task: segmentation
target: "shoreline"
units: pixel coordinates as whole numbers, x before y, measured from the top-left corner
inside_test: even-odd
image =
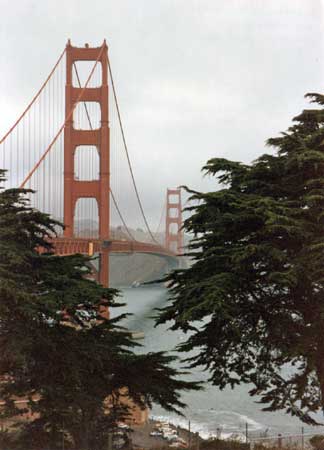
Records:
[[[172,443],[167,441],[161,436],[150,436],[150,433],[160,425],[162,422],[155,419],[149,418],[148,422],[143,426],[132,425],[133,432],[131,433],[131,437],[132,443],[134,448],[138,449],[142,448],[145,449],[149,449],[166,447]],[[168,422],[168,425],[172,430],[176,431],[179,438],[183,439],[187,444],[192,446],[196,444],[198,448],[200,442],[205,440],[201,437],[200,437],[198,433],[192,432],[181,427],[173,425],[172,423]]]

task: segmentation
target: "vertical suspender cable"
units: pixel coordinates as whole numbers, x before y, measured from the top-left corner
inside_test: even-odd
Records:
[[[55,143],[63,130],[66,124],[71,118],[75,109],[76,105],[81,99],[84,92],[87,87],[96,67],[101,56],[103,51],[104,46],[99,53],[91,72],[90,73],[86,83],[84,87],[81,91],[75,103],[71,109],[53,140],[30,172],[27,176],[22,183],[20,187],[23,188],[28,181],[38,168],[52,148]]]
[[[132,240],[136,241],[136,240],[130,231],[127,225],[119,208],[115,197],[111,189],[110,188],[110,193],[115,207],[116,207],[117,212],[127,232],[131,238]],[[83,102],[86,115],[89,125],[90,129],[92,130],[93,128],[88,109],[86,102]],[[76,65],[74,63],[74,67],[76,74],[77,79],[79,86],[80,87],[81,87],[81,83],[79,75],[77,69]]]
[[[108,58],[108,68],[110,76],[113,92],[114,99],[116,107],[118,119],[120,127],[123,143],[127,158],[128,164],[132,179],[136,195],[138,202],[147,230],[151,237],[153,241],[157,243],[157,242],[152,233],[147,220],[140,197],[136,183],[131,163],[130,159],[127,145],[123,126],[117,97],[112,72],[110,60]]]
[[[51,71],[47,78],[37,93],[17,120],[14,124],[0,140],[0,144],[2,144],[11,133],[25,115],[41,94],[47,83],[53,74],[63,57],[66,51],[66,49],[64,49],[58,60]]]

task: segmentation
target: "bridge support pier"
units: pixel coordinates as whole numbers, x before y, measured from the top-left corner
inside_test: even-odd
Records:
[[[109,251],[105,249],[103,249],[100,253],[99,277],[99,281],[104,287],[108,287],[109,285]]]

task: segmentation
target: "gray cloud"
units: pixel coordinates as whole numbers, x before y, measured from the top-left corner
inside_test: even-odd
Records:
[[[153,225],[157,225],[166,187],[186,184],[196,189],[209,189],[216,184],[213,180],[203,179],[199,169],[211,157],[220,156],[248,162],[265,152],[264,140],[288,128],[292,117],[297,115],[307,104],[302,96],[309,91],[321,91],[323,87],[323,28],[323,3],[319,0],[275,0],[267,2],[260,0],[140,0],[46,1],[21,0],[17,2],[0,0],[0,5],[3,12],[0,28],[0,89],[1,135],[20,112],[41,84],[70,36],[74,45],[100,45],[103,38],[107,39],[133,164],[145,207]],[[129,208],[131,221],[135,221],[136,210]]]

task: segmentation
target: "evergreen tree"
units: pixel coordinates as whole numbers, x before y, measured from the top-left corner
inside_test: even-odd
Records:
[[[172,328],[191,332],[186,342],[180,344],[180,350],[186,352],[195,349],[195,356],[189,359],[191,366],[204,366],[210,370],[212,382],[221,389],[228,385],[232,387],[241,383],[253,383],[250,395],[259,395],[266,411],[283,409],[309,423],[315,423],[313,413],[324,408],[324,108],[324,95],[307,94],[319,107],[303,111],[286,133],[268,141],[275,153],[262,156],[250,165],[218,158],[210,160],[204,168],[205,173],[215,176],[221,184],[220,189],[206,193],[190,191],[195,205],[189,209],[193,215],[184,224],[185,230],[195,236],[187,251],[194,261],[189,270],[177,270],[170,275],[171,291],[171,302],[161,311],[158,323],[174,320]]]
[[[2,418],[12,417],[25,411],[15,408],[14,398],[28,398],[27,408],[36,414],[33,422],[25,424],[20,433],[18,443],[24,448],[27,444],[34,449],[61,448],[62,438],[66,438],[66,445],[79,450],[105,448],[107,441],[107,434],[128,411],[121,398],[126,397],[142,408],[149,407],[153,401],[170,410],[177,410],[184,406],[180,399],[182,389],[199,389],[197,384],[181,380],[181,374],[171,367],[174,358],[162,352],[145,354],[135,351],[137,344],[119,323],[124,316],[105,320],[98,311],[101,305],[112,307],[120,305],[115,301],[118,292],[112,289],[107,289],[89,279],[89,258],[81,255],[58,256],[53,253],[52,239],[59,224],[46,215],[30,207],[25,195],[27,190],[11,189],[0,191],[0,346],[2,354],[0,364],[0,398],[6,402],[6,406],[1,412]],[[113,404],[107,415],[107,401]],[[4,172],[0,171],[0,181],[4,182]]]

